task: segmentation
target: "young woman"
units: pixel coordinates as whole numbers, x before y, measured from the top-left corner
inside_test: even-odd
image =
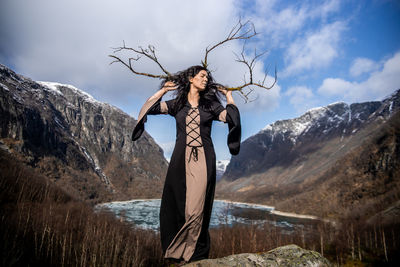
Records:
[[[210,247],[210,239],[208,231],[213,202],[216,180],[216,158],[211,137],[212,121],[217,120],[228,123],[229,128],[228,143],[231,155],[239,154],[241,133],[240,115],[232,97],[232,92],[213,82],[212,76],[207,69],[201,66],[193,66],[172,76],[171,81],[164,81],[160,90],[147,100],[139,113],[138,122],[133,132],[132,139],[137,140],[144,130],[147,114],[168,114],[176,118],[176,144],[171,158],[163,191],[160,213],[160,227],[162,248],[167,259],[174,259],[178,262],[188,262],[208,258]],[[161,101],[162,95],[175,89],[176,98],[168,101]],[[227,104],[225,109],[217,97],[221,94],[225,95]]]

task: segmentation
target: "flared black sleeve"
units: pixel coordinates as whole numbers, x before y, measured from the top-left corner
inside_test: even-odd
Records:
[[[227,104],[226,109],[227,112],[226,117],[226,122],[228,123],[229,131],[228,135],[227,142],[230,152],[233,156],[238,154],[240,150],[241,134],[241,129],[240,114],[238,109],[235,105],[231,104]]]
[[[240,152],[241,133],[241,128],[240,113],[237,107],[233,104],[227,104],[225,109],[221,104],[216,102],[213,106],[214,119],[223,121],[228,124],[229,131],[227,139],[227,144],[232,155],[236,155]],[[220,116],[222,112],[227,112],[222,117]]]
[[[133,131],[132,136],[132,140],[135,141],[140,138],[140,137],[144,131],[144,125],[147,120],[147,115],[167,114],[174,115],[170,112],[173,110],[172,107],[174,103],[175,100],[169,100],[164,102],[161,102],[162,97],[158,97],[160,98],[155,98],[153,99],[149,98],[144,104],[141,109],[139,114],[137,123]]]

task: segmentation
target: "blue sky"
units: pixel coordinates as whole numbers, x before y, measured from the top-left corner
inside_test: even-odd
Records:
[[[154,1],[124,0],[107,1],[93,0],[82,1],[74,0],[1,0],[0,5],[0,63],[7,65],[19,73],[39,81],[54,81],[73,85],[89,93],[99,100],[113,104],[136,118],[142,103],[158,89],[158,80],[133,75],[121,65],[109,65],[111,48],[121,45],[123,40],[131,47],[155,45],[160,61],[170,72],[175,72],[200,63],[204,56],[205,47],[222,40],[241,16],[243,22],[250,18],[260,35],[246,44],[246,50],[268,51],[255,68],[255,77],[261,80],[265,69],[278,68],[278,84],[269,91],[258,89],[251,95],[257,100],[245,104],[238,95],[234,96],[242,116],[243,140],[277,120],[295,118],[311,108],[339,101],[350,103],[382,99],[400,87],[400,1],[355,1],[339,0],[317,1],[286,1],[270,0],[248,1],[229,0],[177,1]],[[208,59],[216,81],[232,86],[241,83],[245,68],[234,61],[233,52],[241,52],[242,42],[234,42],[219,48]],[[175,126],[173,118],[162,115],[149,117],[146,129],[164,149],[166,158],[170,157],[175,139]],[[229,152],[226,145],[227,126],[222,123],[214,123],[213,139],[218,159],[229,159]],[[148,72],[159,73],[156,65],[144,60],[137,66]]]

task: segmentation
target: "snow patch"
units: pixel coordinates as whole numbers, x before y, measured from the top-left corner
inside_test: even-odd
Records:
[[[94,97],[78,88],[74,86],[67,84],[63,84],[55,82],[53,82],[37,81],[38,84],[42,85],[44,89],[54,94],[65,97],[70,95],[66,95],[61,92],[60,87],[68,88],[69,89],[75,94],[82,97],[83,101],[86,102],[96,105],[106,106],[114,110],[119,113],[123,113],[125,114],[122,110],[110,104],[98,101]],[[67,103],[72,105],[70,106],[76,106],[71,103]]]
[[[6,91],[9,91],[8,87],[1,83],[0,84],[0,85],[2,88],[3,89]]]
[[[224,172],[225,172],[228,164],[229,164],[230,160],[217,160],[216,165],[217,170]]]
[[[63,95],[62,92],[58,89],[57,85],[60,85],[57,83],[51,82],[47,82],[40,81],[36,82],[44,87],[44,88],[49,89],[51,90],[49,91],[59,95]]]
[[[18,102],[19,103],[23,104],[24,103],[24,99],[22,98],[17,94],[13,93],[12,96],[12,98]]]
[[[338,102],[334,102],[332,103],[327,105],[327,107],[329,107],[337,105],[348,105],[346,103],[341,101],[336,101]]]
[[[110,181],[106,175],[104,174],[102,170],[91,156],[87,151],[85,147],[78,145],[81,151],[84,153],[86,157],[89,161],[94,167],[95,170],[97,174],[103,178],[104,182],[108,185],[110,185]]]
[[[297,136],[301,135],[306,129],[308,129],[311,124],[311,121],[309,121],[299,122],[295,121],[292,128],[291,127],[292,133],[292,135]]]
[[[392,113],[393,107],[393,101],[391,101],[389,107],[389,115],[393,114]]]
[[[39,84],[51,90],[51,91],[57,93],[55,94],[63,95],[59,88],[61,87],[65,87],[71,90],[77,94],[82,96],[83,97],[85,101],[95,104],[103,104],[103,103],[95,99],[94,97],[87,93],[79,89],[74,86],[67,84],[63,84],[55,82],[50,82],[38,81]]]
[[[57,125],[59,125],[62,129],[66,129],[65,128],[62,124],[60,120],[59,121],[58,117],[55,116],[54,119]]]
[[[312,108],[305,112],[305,114],[310,113],[318,113],[325,110],[327,108],[323,107],[314,107],[316,108]]]
[[[350,123],[352,118],[352,113],[351,108],[347,109],[349,110],[348,113],[349,114],[348,117],[348,123]]]
[[[269,124],[263,128],[262,131],[272,130],[272,124]]]
[[[282,120],[266,125],[259,133],[269,132],[267,134],[271,135],[272,142],[279,134],[283,137],[284,141],[286,136],[293,144],[296,144],[298,137],[307,133],[312,128],[317,127],[321,127],[321,123],[327,123],[324,133],[328,133],[333,128],[337,128],[344,122],[350,122],[354,118],[349,105],[343,102],[336,102],[330,104],[325,107],[318,107],[312,108],[299,117],[286,120]],[[356,118],[360,116],[360,114],[355,114]]]

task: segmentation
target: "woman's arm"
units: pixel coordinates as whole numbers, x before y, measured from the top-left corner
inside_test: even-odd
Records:
[[[141,136],[144,130],[144,123],[146,122],[148,114],[166,114],[166,102],[160,103],[161,97],[167,92],[173,90],[177,88],[173,82],[166,82],[163,87],[159,90],[145,102],[140,111],[138,116],[137,123],[133,131],[132,140],[135,141]]]
[[[226,89],[223,87],[218,87],[218,89],[221,93],[225,95],[226,99],[227,105],[230,104],[236,106],[234,100],[232,96],[232,91],[230,91]],[[226,116],[227,112],[225,108],[223,111],[219,113],[218,120],[226,123]],[[222,107],[221,108],[222,110]]]
[[[171,91],[177,89],[177,87],[173,82],[169,81],[165,83],[163,87],[147,100],[150,101],[154,99],[158,99],[160,98],[169,91]]]
[[[225,95],[227,103],[227,104],[231,104],[235,105],[234,100],[232,96],[232,91],[226,89],[222,87],[218,87],[218,90]]]

